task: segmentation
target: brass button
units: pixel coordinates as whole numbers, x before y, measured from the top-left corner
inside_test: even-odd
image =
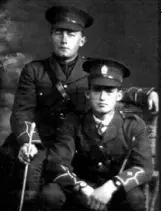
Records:
[[[65,84],[63,87],[66,89],[68,86]]]
[[[101,167],[103,165],[102,162],[99,162],[98,165],[99,166]]]
[[[103,149],[103,146],[101,145],[98,146],[100,147],[98,148]]]
[[[44,94],[41,92],[38,94],[41,96]]]

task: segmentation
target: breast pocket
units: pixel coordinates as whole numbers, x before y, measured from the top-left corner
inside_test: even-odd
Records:
[[[37,98],[38,104],[42,105],[46,105],[46,103],[50,96],[51,96],[52,90],[53,89],[49,88],[45,87],[47,88],[40,87],[42,88],[38,88],[37,91]]]
[[[43,84],[43,85],[37,87],[37,100],[39,105],[49,106],[49,107],[55,104],[55,102],[57,102],[60,98],[60,94],[55,87],[53,87],[47,84]]]

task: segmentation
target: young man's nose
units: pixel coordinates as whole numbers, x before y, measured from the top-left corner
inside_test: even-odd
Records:
[[[108,96],[106,92],[107,91],[102,90],[100,93],[100,98],[101,100],[106,98]]]

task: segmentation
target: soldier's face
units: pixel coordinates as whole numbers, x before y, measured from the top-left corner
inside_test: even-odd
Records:
[[[79,48],[83,46],[86,41],[86,39],[83,35],[81,31],[73,31],[65,29],[54,28],[52,31],[52,36],[53,50],[56,55],[57,56],[64,59],[70,59],[72,60],[77,56]]]
[[[88,97],[90,101],[93,111],[98,114],[106,114],[114,110],[116,105],[117,101],[120,101],[122,98],[122,91],[117,88],[102,86],[92,86],[91,84],[91,86],[88,93]]]

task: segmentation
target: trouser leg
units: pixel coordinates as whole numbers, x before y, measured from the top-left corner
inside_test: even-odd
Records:
[[[119,193],[114,194],[112,200],[108,206],[108,210],[117,211],[145,211],[145,197],[144,193],[140,187],[135,187],[137,188],[134,188],[124,195]]]
[[[87,199],[82,195],[81,194],[70,189],[63,189],[56,183],[49,183],[43,187],[40,194],[40,198],[39,202],[41,203],[41,210],[50,211],[54,210],[73,211],[85,211],[89,210],[89,208],[87,204]]]
[[[38,154],[31,160],[31,162],[28,167],[28,171],[26,185],[24,200],[24,209],[27,210],[34,210],[37,205],[37,197],[41,184],[42,177],[42,173],[44,166],[44,162],[46,158],[46,149],[40,149],[42,150],[38,150]]]
[[[63,207],[66,201],[66,197],[64,192],[58,184],[54,183],[50,183],[46,185],[42,188],[42,189],[40,193],[40,201],[39,201],[41,204],[41,210],[49,211],[54,210],[62,210]]]
[[[26,198],[32,198],[32,192],[34,196],[34,192],[35,194],[40,188],[41,183],[41,179],[44,163],[44,162],[46,158],[46,154],[47,150],[45,149],[38,150],[38,154],[31,160],[31,162],[28,167],[28,172],[26,186]],[[29,193],[29,197],[28,195]]]
[[[126,204],[130,210],[139,211],[144,211],[146,210],[145,205],[145,197],[144,193],[141,188],[137,187],[139,188],[135,188],[131,190],[131,191],[127,193],[126,198]]]

